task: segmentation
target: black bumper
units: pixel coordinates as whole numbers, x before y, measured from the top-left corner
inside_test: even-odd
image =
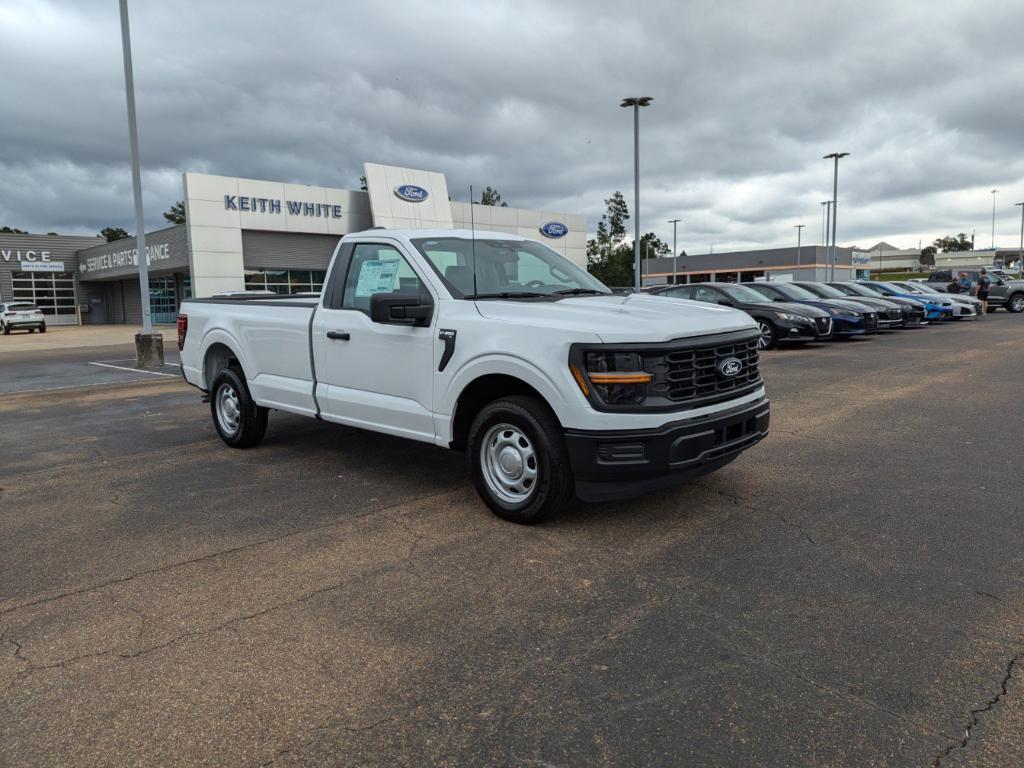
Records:
[[[634,496],[654,489],[666,487],[709,473],[727,464],[742,452],[767,436],[769,428],[769,400],[762,399],[756,402],[698,419],[671,423],[658,429],[629,431],[566,431],[565,437],[578,497],[586,501],[600,501]]]

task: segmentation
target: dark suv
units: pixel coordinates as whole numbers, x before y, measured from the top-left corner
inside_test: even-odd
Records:
[[[653,294],[723,305],[744,311],[757,321],[761,335],[758,341],[759,349],[770,349],[781,343],[803,343],[830,339],[832,331],[832,321],[828,312],[807,305],[784,303],[775,303],[745,285],[725,283],[697,283],[688,285],[670,286],[652,289]]]

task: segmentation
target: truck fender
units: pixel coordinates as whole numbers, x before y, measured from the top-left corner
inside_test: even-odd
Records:
[[[550,376],[528,360],[506,354],[485,355],[466,362],[451,377],[435,408],[438,444],[446,445],[452,440],[453,422],[459,398],[472,383],[483,377],[491,375],[502,375],[521,381],[537,392],[552,410],[560,423],[565,424],[568,416],[567,404],[559,387]]]
[[[202,381],[202,389],[207,389],[215,371],[206,372],[206,366],[207,354],[214,345],[220,344],[230,350],[241,366],[243,374],[248,380],[251,369],[244,354],[239,353],[239,350],[244,348],[233,335],[221,328],[215,328],[205,334],[200,343],[201,354],[198,361],[200,377]]]

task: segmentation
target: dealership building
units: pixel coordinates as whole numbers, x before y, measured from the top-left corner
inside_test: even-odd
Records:
[[[823,281],[831,279],[829,249],[824,246],[803,246],[743,251],[682,255],[675,260],[671,257],[661,257],[644,260],[642,265],[643,285],[650,286],[671,283],[781,281]],[[834,280],[849,280],[869,277],[870,257],[851,248],[837,247]]]
[[[451,201],[443,173],[365,163],[366,190],[349,190],[185,172],[182,180],[187,222],[145,234],[149,269],[149,298],[153,323],[172,323],[183,299],[229,291],[268,290],[280,293],[320,290],[337,241],[346,233],[376,228],[460,228],[506,232],[540,240],[579,265],[586,264],[586,217],[580,214],[481,205]],[[137,271],[138,255],[135,237],[108,243],[101,238],[0,233],[0,302],[29,300],[42,308],[50,324],[142,323],[142,306]]]

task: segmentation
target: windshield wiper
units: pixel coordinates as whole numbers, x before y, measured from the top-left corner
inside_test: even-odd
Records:
[[[552,294],[524,291],[509,291],[507,292],[500,292],[467,294],[464,298],[468,300],[485,299],[531,298],[544,297],[548,297]]]
[[[588,288],[574,288],[568,289],[558,290],[554,292],[557,295],[607,295],[604,291]]]

